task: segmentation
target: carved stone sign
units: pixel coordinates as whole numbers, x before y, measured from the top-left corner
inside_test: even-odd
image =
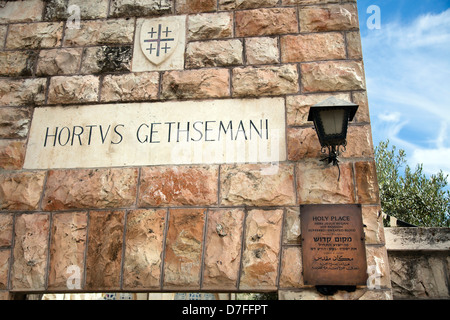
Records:
[[[361,208],[361,205],[300,205],[303,274],[305,285],[365,285],[367,278],[367,266]]]
[[[231,99],[199,101],[140,103],[35,108],[24,165],[25,169],[70,168],[152,165],[233,163],[247,163],[284,161],[286,157],[284,102],[282,98],[266,98],[262,99]]]

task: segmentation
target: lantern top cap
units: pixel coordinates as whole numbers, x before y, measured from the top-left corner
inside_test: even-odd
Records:
[[[336,98],[336,97],[333,96],[328,98],[323,101],[311,106],[309,115],[308,116],[308,121],[313,121],[313,117],[312,112],[315,108],[319,109],[320,108],[321,109],[329,107],[341,107],[348,108],[350,112],[349,115],[349,121],[351,121],[355,115],[358,108],[358,105],[353,103],[346,100]]]

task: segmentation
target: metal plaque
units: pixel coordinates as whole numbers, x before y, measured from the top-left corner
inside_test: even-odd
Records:
[[[304,285],[365,285],[367,280],[367,267],[361,205],[300,205],[303,272]]]

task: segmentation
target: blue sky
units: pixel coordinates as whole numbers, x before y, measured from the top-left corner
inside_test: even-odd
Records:
[[[392,144],[406,151],[409,165],[414,168],[418,163],[423,163],[425,173],[430,174],[437,173],[441,168],[446,174],[450,174],[450,0],[358,0],[358,7],[365,69],[374,145],[378,145],[378,141],[389,139]],[[366,12],[371,5],[380,7],[380,29],[369,29],[366,21],[372,22],[373,11]]]

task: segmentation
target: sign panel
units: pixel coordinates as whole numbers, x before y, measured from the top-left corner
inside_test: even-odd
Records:
[[[367,267],[361,207],[360,205],[300,205],[302,248],[303,273],[305,285],[365,285],[367,278]]]
[[[33,116],[24,165],[25,169],[73,168],[156,165],[273,162],[284,161],[286,157],[284,100],[280,98],[264,98],[262,99],[237,99],[198,101],[113,104],[36,108]]]

